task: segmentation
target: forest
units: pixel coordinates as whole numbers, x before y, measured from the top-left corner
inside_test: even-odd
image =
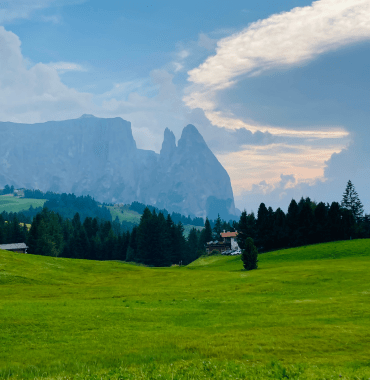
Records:
[[[31,220],[22,213],[0,213],[0,244],[27,242],[29,254],[96,260],[118,260],[138,263],[149,266],[187,265],[205,253],[205,243],[214,240],[220,240],[220,233],[224,230],[238,232],[238,245],[243,249],[247,238],[252,238],[260,253],[279,249],[332,241],[370,237],[370,215],[364,215],[363,207],[353,186],[349,181],[341,203],[335,202],[328,204],[312,202],[310,198],[301,198],[298,204],[293,198],[286,214],[279,208],[275,210],[261,203],[256,214],[243,211],[238,222],[234,221],[228,222],[221,220],[220,216],[215,220],[211,221],[206,218],[203,229],[192,228],[188,236],[184,237],[184,228],[181,220],[175,223],[169,213],[157,212],[156,208],[145,207],[138,226],[128,230],[125,225],[119,223],[117,218],[113,221],[97,217],[85,216],[83,220],[78,212],[71,217],[70,211],[65,217],[58,212],[63,206],[63,199],[79,199],[72,196],[50,200],[57,211],[49,210],[46,206],[33,217],[29,231],[25,224]],[[92,204],[92,198],[82,196],[82,201]]]

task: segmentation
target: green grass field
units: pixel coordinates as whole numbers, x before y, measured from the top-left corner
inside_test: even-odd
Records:
[[[118,216],[120,222],[124,221],[139,224],[141,216],[142,215],[136,212],[137,211],[130,210],[128,206],[122,206],[116,205],[114,206],[110,206],[106,207],[110,210],[112,217],[113,221]]]
[[[21,198],[15,197],[11,195],[2,195],[4,196],[0,196],[0,214],[2,211],[11,212],[18,212],[26,210],[30,209],[31,204],[34,208],[39,207],[43,207],[43,206],[46,201],[47,200],[41,199],[35,199]]]
[[[199,259],[187,267],[165,268],[148,268],[116,262],[98,262],[35,256],[0,251],[0,378],[117,379],[370,379],[370,240],[355,240],[310,246],[263,254],[259,256],[259,269],[248,272],[242,270],[242,264],[239,256],[216,256]]]

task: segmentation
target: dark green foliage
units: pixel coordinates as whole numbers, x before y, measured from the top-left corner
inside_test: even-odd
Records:
[[[344,208],[351,211],[354,217],[357,221],[360,221],[364,213],[364,209],[362,204],[356,191],[354,186],[350,180],[349,180],[346,187],[343,197],[341,205]]]
[[[302,197],[298,205],[299,209],[298,226],[298,233],[300,244],[303,245],[311,244],[314,242],[313,229],[314,219],[314,215],[312,205],[310,198],[304,199]]]
[[[219,251],[219,250],[215,249],[211,251],[210,255],[218,255],[222,253]]]
[[[290,238],[290,244],[291,246],[295,246],[299,244],[298,228],[299,216],[299,210],[297,202],[293,199],[292,200],[289,205],[288,210],[286,217],[287,226],[288,230],[288,234]]]
[[[274,216],[274,218],[271,238],[274,248],[281,248],[287,246],[289,239],[287,228],[286,217],[284,212],[279,208],[275,211]]]
[[[136,260],[138,261],[137,246],[137,227],[135,226],[132,231],[130,237],[129,243],[126,256],[126,261],[128,262],[132,262]]]
[[[258,251],[254,243],[252,238],[247,238],[245,243],[245,247],[242,252],[241,259],[243,263],[243,265],[246,270],[250,270],[257,269],[258,265]]]
[[[2,195],[13,194],[14,192],[14,186],[9,186],[8,184],[6,185],[5,185],[4,189],[0,190],[0,195]]]
[[[222,223],[219,213],[217,219],[213,228],[214,235],[213,235],[215,240],[219,240],[220,239],[220,235],[222,231]]]
[[[112,221],[111,213],[107,207],[101,205],[90,196],[77,196],[74,194],[68,194],[64,193],[60,194],[54,193],[49,191],[44,193],[39,190],[24,190],[24,198],[47,199],[44,205],[46,207],[50,210],[55,212],[66,218],[72,219],[74,215],[78,212],[82,221],[84,221],[86,217],[95,217],[106,220]],[[37,213],[42,210],[37,209]],[[29,215],[32,217],[35,215]]]
[[[271,232],[273,220],[272,222],[271,217],[272,219],[271,211],[267,209],[264,203],[261,203],[258,210],[257,217],[256,225],[257,229],[256,239],[256,243],[259,247],[263,247],[265,249],[270,249],[271,245]]]
[[[199,256],[198,245],[198,233],[196,229],[192,228],[189,233],[187,240],[187,257],[189,262],[195,261],[200,255]]]
[[[204,228],[201,232],[198,241],[198,250],[204,252],[205,254],[205,247],[206,243],[213,240],[211,224],[207,217],[206,220],[204,224]]]
[[[204,222],[203,218],[198,217],[192,218],[190,216],[186,216],[179,214],[181,213],[172,212],[171,217],[172,221],[176,224],[177,224],[181,221],[182,225],[188,225],[203,226]],[[165,218],[169,215],[169,212],[165,209],[159,209],[156,207],[150,205],[146,205],[142,203],[135,201],[134,200],[129,207],[131,211],[132,210],[137,212],[142,215],[146,207],[147,208],[152,212],[155,210],[157,214],[161,213],[163,214]]]

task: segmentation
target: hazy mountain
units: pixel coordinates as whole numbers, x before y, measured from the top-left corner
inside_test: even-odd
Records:
[[[217,217],[217,211],[224,219],[236,213],[229,175],[213,154],[196,128],[192,124],[185,127],[177,146],[174,134],[167,128],[164,133],[164,140],[160,154],[147,150],[138,149],[132,134],[131,123],[119,118],[102,119],[87,114],[78,119],[32,124],[20,124],[8,122],[0,122],[0,186],[7,184],[32,189],[39,189],[43,191],[72,192],[78,195],[89,194],[99,201],[110,203],[130,203],[135,200],[169,210],[197,216]]]

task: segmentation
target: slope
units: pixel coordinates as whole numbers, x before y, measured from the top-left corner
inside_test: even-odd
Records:
[[[147,268],[116,262],[95,262],[25,255],[0,251],[0,377],[37,378],[96,378],[157,379],[256,378],[340,378],[368,378],[370,374],[370,328],[368,316],[370,312],[368,273],[370,261],[370,240],[358,240],[299,248],[260,255],[259,270],[243,272],[240,257],[212,257],[200,259],[185,268]]]

